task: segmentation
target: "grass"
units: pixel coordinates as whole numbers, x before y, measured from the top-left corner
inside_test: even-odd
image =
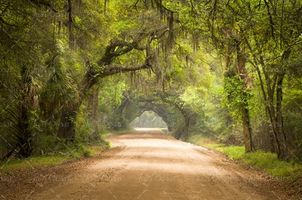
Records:
[[[1,162],[0,165],[0,170],[5,172],[7,171],[24,169],[33,168],[44,167],[49,166],[53,166],[61,164],[69,160],[74,159],[69,156],[63,155],[48,155],[46,156],[37,156],[24,159],[13,159]]]
[[[204,146],[209,148],[220,152],[226,155],[233,160],[237,160],[261,170],[262,170],[271,175],[275,177],[282,178],[293,178],[302,177],[302,164],[292,161],[287,161],[279,160],[276,154],[262,151],[258,151],[251,153],[245,153],[245,150],[243,146],[229,146],[222,144],[210,139],[200,135],[196,135],[189,138],[189,142],[197,145]]]
[[[35,156],[24,159],[11,159],[6,161],[0,162],[0,171],[7,172],[15,170],[21,170],[26,169],[46,167],[59,165],[65,163],[65,162],[74,160],[79,159],[85,157],[89,157],[97,155],[100,152],[108,148],[109,148],[109,144],[105,143],[104,144],[94,145],[79,145],[72,147],[71,147],[63,152],[59,152],[49,155]]]

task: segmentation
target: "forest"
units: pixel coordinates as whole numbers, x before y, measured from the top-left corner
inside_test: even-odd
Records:
[[[58,199],[93,199],[102,193],[102,199],[202,199],[200,195],[211,194],[205,199],[278,199],[291,199],[279,194],[284,189],[270,188],[273,184],[270,178],[265,179],[252,169],[246,170],[227,162],[220,155],[188,143],[205,146],[201,141],[210,141],[207,147],[227,154],[232,161],[242,157],[246,163],[278,177],[295,175],[290,188],[302,195],[302,180],[299,187],[296,181],[302,175],[302,0],[84,0],[0,0],[0,199],[27,199],[24,194],[35,194],[24,187],[36,183],[32,188],[48,188],[50,184],[39,184],[41,177],[52,177],[42,170],[28,179],[30,173],[2,174],[1,170],[10,164],[24,161],[34,168],[36,158],[41,162],[55,162],[49,158],[73,157],[90,157],[92,145],[102,149],[104,156],[85,161],[73,161],[53,169],[45,169],[58,174],[58,178],[53,178],[53,185],[62,184],[62,188],[54,189]],[[166,128],[165,132],[133,132],[133,124],[140,125],[148,124],[153,127]],[[73,186],[63,186],[72,170],[79,177]],[[80,184],[87,185],[81,189],[82,196],[70,192]],[[53,194],[45,192],[35,199],[53,199]],[[140,177],[135,190],[129,187],[137,182],[132,177]],[[21,198],[12,197],[19,191]],[[86,169],[96,172],[93,177]],[[104,190],[110,186],[113,192]],[[149,189],[140,188],[149,184]],[[267,191],[276,191],[273,195]]]
[[[0,0],[0,6],[0,157],[2,161],[61,153],[71,148],[81,148],[88,144],[107,144],[104,134],[115,131],[130,130],[130,123],[146,111],[152,111],[162,118],[172,136],[180,140],[187,141],[193,136],[200,135],[228,145],[244,146],[246,154],[259,151],[274,153],[281,161],[302,162],[302,0],[123,0]]]

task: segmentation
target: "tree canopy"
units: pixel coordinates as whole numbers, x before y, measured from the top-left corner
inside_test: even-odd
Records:
[[[186,139],[193,134],[201,134],[244,145],[247,153],[259,149],[273,152],[283,159],[301,159],[302,129],[301,123],[302,93],[302,50],[302,2],[298,0],[253,0],[249,1],[229,0],[129,0],[123,1],[111,0],[2,0],[0,4],[0,71],[0,121],[0,153],[2,160],[13,156],[23,157],[55,151],[64,144],[87,142],[101,139],[101,133],[108,130],[129,128],[130,122],[145,111],[153,111],[163,119],[174,136],[179,139]]]

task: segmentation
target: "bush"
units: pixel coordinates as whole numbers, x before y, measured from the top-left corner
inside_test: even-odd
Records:
[[[61,149],[60,144],[60,143],[57,138],[57,137],[51,135],[39,134],[35,139],[35,141],[34,146],[35,144],[34,153],[32,154],[37,155],[41,155],[57,151],[57,150]]]
[[[301,175],[302,169],[302,164],[294,161],[289,161],[279,160],[276,154],[267,152],[259,151],[254,152],[250,153],[245,153],[245,150],[243,146],[229,146],[215,142],[213,139],[206,138],[200,135],[195,135],[189,139],[190,142],[201,146],[205,146],[211,149],[221,152],[226,155],[231,159],[241,161],[249,165],[265,171],[267,173],[273,176],[281,178],[285,177],[294,178]]]

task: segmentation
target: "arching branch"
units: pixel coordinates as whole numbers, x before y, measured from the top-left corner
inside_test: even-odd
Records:
[[[152,53],[151,44],[153,40],[160,39],[169,28],[166,26],[162,26],[148,31],[143,31],[138,33],[131,42],[118,40],[114,40],[107,46],[104,54],[101,59],[97,63],[97,67],[87,63],[88,69],[83,80],[82,85],[83,85],[81,94],[84,96],[91,87],[97,83],[99,79],[112,75],[116,74],[136,71],[144,69],[151,68],[152,64],[151,64],[154,57],[154,53]],[[142,51],[146,51],[146,58],[144,63],[136,66],[122,66],[111,64],[115,58],[130,52],[135,49]],[[144,40],[145,45],[141,44]]]
[[[149,68],[152,66],[150,62],[149,64],[148,58],[144,64],[143,64],[132,67],[128,66],[123,66],[117,65],[109,67],[111,68],[106,68],[106,70],[104,72],[100,73],[99,77],[102,78],[115,74],[122,73],[124,73],[136,71]]]
[[[169,30],[167,26],[162,26],[148,31],[147,30],[143,30],[133,37],[132,41],[127,41],[116,39],[111,41],[109,45],[106,47],[104,55],[102,57],[97,63],[99,66],[103,66],[111,64],[115,58],[128,53],[134,49],[142,51],[146,49],[146,46],[142,46],[141,44],[143,40],[148,39],[147,44],[147,45],[151,43],[154,40],[159,39]]]

